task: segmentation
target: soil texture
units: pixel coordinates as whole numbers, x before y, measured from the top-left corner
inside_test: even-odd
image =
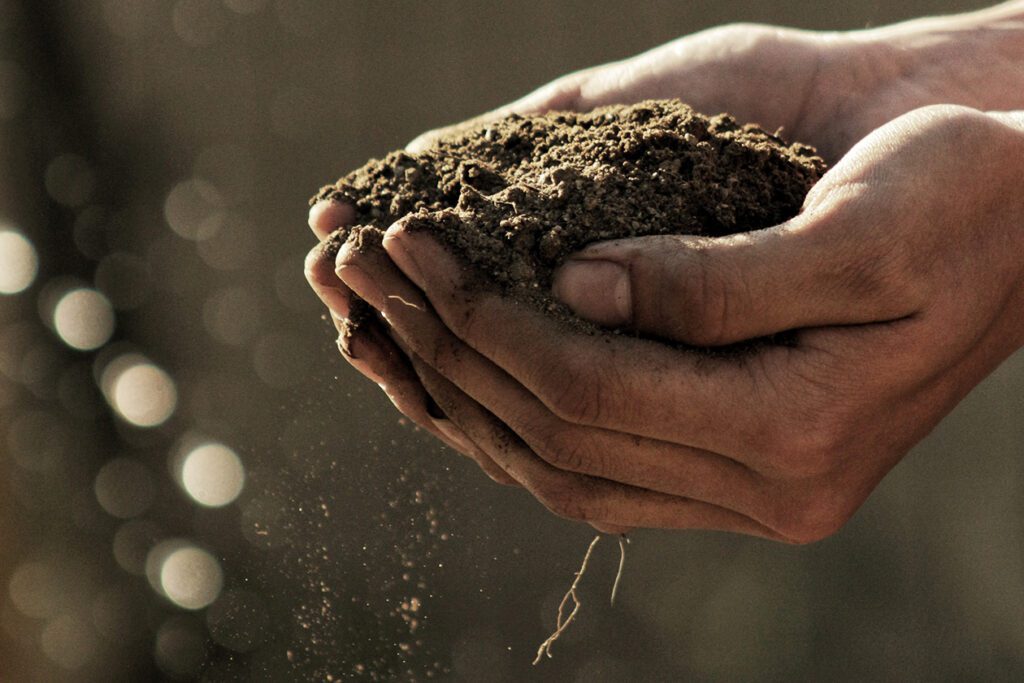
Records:
[[[772,226],[797,215],[806,194],[823,173],[826,165],[810,145],[791,143],[754,125],[741,125],[728,113],[707,117],[674,99],[602,107],[586,113],[556,112],[533,116],[512,115],[444,140],[418,155],[396,150],[323,188],[312,200],[333,199],[355,206],[356,220],[331,238],[336,249],[346,238],[367,246],[377,244],[383,231],[402,218],[411,229],[429,230],[446,243],[464,262],[480,283],[560,316],[573,317],[549,295],[553,271],[574,252],[593,242],[617,238],[669,234],[720,236]]]

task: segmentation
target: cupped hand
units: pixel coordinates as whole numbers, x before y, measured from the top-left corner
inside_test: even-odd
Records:
[[[882,49],[877,41],[858,41],[844,34],[823,34],[760,25],[730,25],[684,37],[636,57],[565,76],[515,102],[473,120],[420,136],[408,146],[411,150],[422,149],[439,136],[512,112],[523,114],[559,109],[585,110],[612,102],[629,103],[647,98],[678,97],[707,113],[730,110],[742,120],[759,121],[768,128],[784,128],[788,135],[820,145],[823,151],[842,152],[850,139],[874,126],[841,109],[840,101],[852,94],[866,94],[883,91],[883,84],[895,80],[876,68]],[[343,355],[360,372],[386,388],[391,399],[416,422],[440,437],[439,429],[452,429],[450,423],[433,424],[427,410],[428,396],[413,376],[399,348],[387,340],[381,326],[370,322],[357,333],[344,335]],[[329,234],[352,223],[355,213],[352,207],[326,200],[311,207],[309,225],[321,243],[309,253],[305,274],[341,332],[351,311],[351,293],[333,272],[337,245],[326,243]],[[443,437],[450,446],[463,436],[451,431]],[[909,90],[920,95],[929,89],[916,88]]]
[[[636,333],[587,335],[507,298],[468,286],[458,262],[428,234],[404,230],[401,221],[388,231],[382,251],[362,253],[344,249],[337,256],[337,273],[348,286],[382,313],[420,381],[471,444],[557,514],[610,527],[717,528],[798,543],[820,539],[839,529],[882,478],[970,389],[1024,342],[1024,262],[1020,258],[1024,229],[1024,196],[1018,190],[1024,167],[1024,137],[1019,118],[992,116],[957,107],[928,107],[896,119],[865,138],[813,188],[799,216],[775,228],[723,238],[653,237],[595,245],[565,265],[556,279],[556,293],[581,315]],[[763,345],[740,355],[687,350],[644,337],[712,347],[795,329],[793,345]]]

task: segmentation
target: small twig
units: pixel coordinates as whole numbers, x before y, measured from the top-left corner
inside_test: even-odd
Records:
[[[592,553],[601,536],[597,534],[591,542],[587,550],[580,568],[575,575],[575,579],[559,605],[556,623],[556,630],[539,646],[533,665],[538,664],[546,653],[548,658],[552,658],[551,649],[553,644],[574,620],[581,606],[579,598],[576,591],[580,581],[587,567]],[[567,618],[563,619],[564,609],[570,598],[574,605]]]
[[[610,598],[610,604],[614,606],[619,586],[623,573],[625,558],[625,544],[629,542],[629,540],[625,534],[620,534],[618,539],[619,543],[620,555],[617,573],[614,580]]]

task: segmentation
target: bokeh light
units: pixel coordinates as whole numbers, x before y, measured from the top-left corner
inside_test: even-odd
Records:
[[[214,602],[220,594],[223,584],[223,574],[218,560],[206,551],[189,543],[168,553],[160,563],[159,584],[162,594],[177,605],[185,609],[196,610],[204,608]]]
[[[98,646],[98,639],[90,623],[73,615],[61,615],[47,624],[41,636],[41,649],[49,660],[66,670],[76,670],[88,664],[95,654]]]
[[[140,427],[155,427],[165,422],[173,413],[177,404],[177,391],[174,381],[166,372],[149,361],[140,354],[131,353],[120,356],[112,361],[105,367],[101,376],[101,387],[108,402],[118,415],[131,424]]]
[[[8,587],[11,600],[17,610],[26,616],[34,618],[48,618],[55,615],[61,608],[61,595],[62,583],[60,574],[52,563],[40,559],[23,563],[12,573]]]
[[[204,240],[213,237],[219,230],[225,219],[225,202],[219,191],[210,183],[200,178],[192,178],[176,185],[167,196],[164,206],[164,217],[171,229],[180,236],[190,240]]]
[[[114,332],[115,318],[111,304],[105,296],[96,290],[84,288],[77,288],[69,291],[60,298],[53,311],[53,325],[60,338],[69,346],[75,349],[85,351],[93,350],[105,344]]]
[[[8,228],[0,228],[0,294],[17,294],[28,288],[34,282],[38,269],[38,259],[35,248],[29,240],[21,233]]]
[[[128,458],[117,458],[106,463],[98,473],[95,481],[94,490],[98,502],[107,513],[117,518],[128,519],[140,515],[149,508],[155,498],[155,485],[153,477],[149,469],[139,461]]]
[[[229,504],[237,498],[243,489],[245,478],[245,471],[237,454],[230,448],[222,444],[210,442],[202,444],[194,448],[185,455],[181,469],[180,478],[182,487],[199,504],[210,507],[221,507]]]

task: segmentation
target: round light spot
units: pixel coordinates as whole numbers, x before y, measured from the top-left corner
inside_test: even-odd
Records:
[[[152,503],[155,496],[155,484],[150,470],[140,462],[127,458],[117,458],[105,464],[96,477],[94,489],[97,500],[106,512],[115,517],[126,519],[141,515]]]
[[[54,201],[69,207],[78,207],[87,203],[95,190],[96,182],[95,174],[89,163],[83,158],[74,154],[65,154],[55,158],[48,166],[45,175],[45,184],[48,192]]]
[[[25,236],[18,232],[8,229],[0,228],[0,294],[17,294],[28,288],[34,281],[38,271],[38,259],[35,248]]]
[[[180,183],[173,188],[165,201],[164,214],[166,221],[173,231],[188,240],[205,240],[214,236],[219,230],[225,219],[225,200],[212,184],[199,178],[193,178]]]
[[[177,393],[173,379],[167,373],[138,354],[128,354],[117,358],[106,366],[101,377],[101,387],[111,407],[126,421],[138,427],[155,427],[165,422],[174,412],[177,402]]]
[[[20,565],[12,574],[9,584],[9,594],[14,605],[22,614],[34,618],[47,618],[56,614],[61,609],[62,584],[61,577],[52,564],[42,561],[31,561]]]
[[[241,461],[233,450],[223,444],[215,443],[206,443],[195,448],[186,455],[181,470],[181,483],[186,492],[199,504],[210,507],[218,507],[230,504],[238,497],[244,485],[245,473]]]
[[[63,341],[69,346],[75,349],[85,351],[93,350],[105,344],[110,338],[114,330],[115,320],[113,310],[110,303],[104,295],[94,289],[78,288],[70,291],[60,298],[54,310],[53,317],[54,328]]]
[[[236,212],[232,212],[226,216],[224,223],[216,234],[210,238],[197,243],[196,250],[203,261],[209,266],[218,270],[232,270],[241,268],[249,264],[255,259],[258,241],[251,238],[254,227],[253,222],[247,217]]]
[[[165,596],[179,606],[188,609],[196,610],[204,608],[214,602],[220,594],[223,583],[223,576],[219,562],[210,553],[195,546],[186,546],[170,553],[163,562],[160,571],[160,585]]]
[[[48,659],[62,668],[68,670],[78,669],[88,664],[95,654],[98,645],[97,638],[89,623],[69,615],[63,615],[48,623],[41,636],[41,649]]]

